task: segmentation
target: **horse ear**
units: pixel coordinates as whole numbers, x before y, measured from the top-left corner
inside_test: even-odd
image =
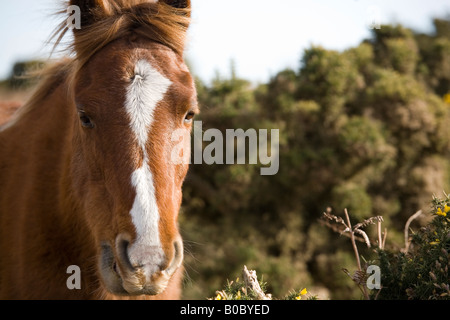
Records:
[[[70,6],[77,6],[80,10],[80,20],[81,28],[82,28],[91,24],[94,20],[93,13],[92,13],[95,8],[100,6],[101,8],[103,5],[103,1],[101,0],[70,0],[69,3]]]
[[[191,7],[191,1],[189,0],[159,0],[173,7],[181,9],[190,9]]]

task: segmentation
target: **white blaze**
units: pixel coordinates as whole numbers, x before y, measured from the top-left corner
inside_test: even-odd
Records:
[[[131,181],[136,193],[135,199],[130,213],[132,218],[132,221],[136,229],[137,237],[135,242],[129,250],[130,259],[133,264],[148,263],[150,258],[156,263],[163,257],[163,253],[160,241],[158,225],[159,221],[159,213],[155,194],[155,190],[152,173],[148,164],[149,158],[146,149],[147,138],[153,121],[154,110],[158,104],[163,98],[171,83],[171,81],[162,75],[145,60],[140,60],[135,64],[134,76],[131,83],[128,88],[127,92],[125,105],[130,121],[130,126],[143,153],[143,159],[142,166],[134,171],[131,177]]]

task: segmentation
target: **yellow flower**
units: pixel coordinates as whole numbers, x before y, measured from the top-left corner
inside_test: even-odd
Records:
[[[304,289],[300,291],[300,295],[304,295],[307,294],[307,290],[305,287]]]
[[[217,300],[221,300],[222,298],[220,294],[217,294],[216,298],[214,299]]]
[[[429,243],[431,245],[436,245],[440,243],[440,240],[438,239],[434,239],[436,240]]]
[[[444,102],[448,104],[450,104],[450,93],[448,93],[444,95],[443,98]]]
[[[241,298],[241,294],[239,290],[237,294],[237,299],[240,300]]]
[[[447,213],[450,211],[450,206],[448,206],[447,203],[444,207],[444,212]]]
[[[300,296],[296,296],[295,299],[297,300],[301,300],[301,296],[299,295]]]
[[[441,208],[438,208],[436,214],[440,216],[446,217],[447,216],[447,212],[449,211],[445,211],[447,209],[444,209],[444,211],[443,212]],[[447,206],[445,207],[447,208]]]

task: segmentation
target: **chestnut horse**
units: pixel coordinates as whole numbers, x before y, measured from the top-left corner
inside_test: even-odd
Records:
[[[73,29],[72,55],[46,69],[34,95],[7,120],[8,112],[0,113],[0,299],[109,299],[132,298],[177,299],[181,297],[183,246],[177,222],[182,196],[182,185],[189,165],[171,161],[171,150],[180,143],[171,138],[173,132],[189,141],[193,115],[198,112],[194,82],[183,60],[186,33],[190,20],[190,1],[96,0],[71,0],[67,5],[77,5],[81,12],[81,29]],[[57,43],[69,29],[64,21],[56,32]],[[185,142],[181,153],[190,153],[190,144]]]

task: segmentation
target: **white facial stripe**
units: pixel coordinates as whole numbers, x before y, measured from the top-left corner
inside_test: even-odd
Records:
[[[145,145],[148,135],[148,131],[153,121],[153,113],[156,106],[163,98],[168,88],[171,84],[171,81],[163,76],[146,61],[144,60],[139,60],[135,66],[135,73],[133,81],[128,89],[126,103],[126,108],[131,120],[131,127],[136,136],[136,137],[141,148],[145,150]]]
[[[149,158],[145,147],[150,129],[153,121],[154,110],[158,104],[163,98],[172,82],[162,75],[145,60],[139,60],[135,66],[135,74],[132,82],[127,91],[126,102],[125,106],[130,120],[130,126],[144,155],[143,165],[132,173],[131,180],[132,184],[136,191],[135,199],[130,214],[137,233],[137,237],[136,241],[130,249],[130,259],[132,263],[147,263],[151,261],[142,261],[144,253],[150,247],[156,247],[160,257],[162,250],[159,235],[158,225],[159,221],[159,213],[156,199],[152,173],[148,164]],[[148,255],[145,259],[149,259]]]

